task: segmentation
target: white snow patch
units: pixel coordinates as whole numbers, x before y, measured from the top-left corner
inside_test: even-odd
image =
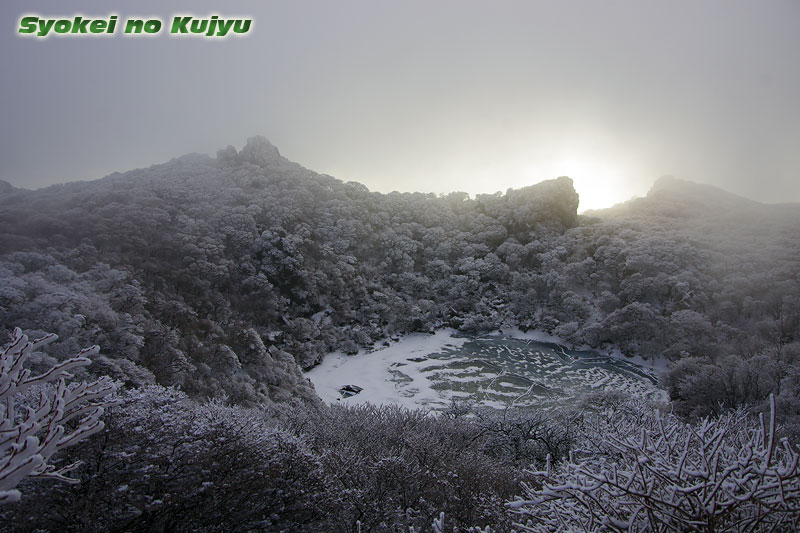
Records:
[[[376,404],[395,404],[414,409],[431,404],[447,404],[449,400],[444,399],[440,393],[430,387],[430,382],[421,369],[429,366],[436,361],[425,360],[416,362],[408,360],[414,358],[425,358],[429,354],[451,347],[459,348],[469,339],[452,337],[456,330],[444,329],[432,334],[408,334],[399,342],[372,352],[362,352],[349,356],[341,352],[334,352],[326,355],[321,363],[305,374],[313,383],[318,395],[327,403],[345,402],[351,404],[371,403]],[[357,385],[364,389],[354,396],[343,398],[338,389],[349,384]]]

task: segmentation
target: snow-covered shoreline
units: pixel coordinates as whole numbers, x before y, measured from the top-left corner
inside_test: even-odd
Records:
[[[357,395],[346,399],[348,403],[398,404],[410,408],[419,408],[421,399],[435,400],[434,391],[426,387],[421,387],[425,378],[419,373],[413,373],[411,383],[404,387],[407,393],[415,389],[415,384],[422,396],[404,396],[395,389],[395,383],[391,381],[390,367],[394,363],[403,363],[407,358],[422,357],[448,346],[459,347],[469,339],[453,337],[454,329],[442,329],[433,334],[412,333],[404,336],[389,346],[381,346],[369,351],[360,351],[355,355],[347,355],[342,352],[333,352],[326,355],[321,363],[305,374],[312,382],[320,398],[327,403],[335,403],[343,399],[338,389],[347,384],[356,384],[364,389]],[[404,368],[404,372],[407,376],[411,368]]]

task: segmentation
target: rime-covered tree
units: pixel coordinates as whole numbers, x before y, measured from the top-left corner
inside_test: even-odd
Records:
[[[66,382],[72,376],[68,371],[91,364],[89,357],[97,354],[100,349],[96,346],[83,350],[73,357],[56,365],[38,376],[24,365],[31,354],[57,337],[53,334],[32,341],[15,327],[11,341],[0,354],[0,503],[17,502],[21,496],[16,486],[27,476],[54,478],[69,482],[78,482],[67,475],[78,465],[57,465],[50,460],[54,454],[85,439],[104,428],[101,418],[105,408],[111,404],[110,395],[118,388],[107,376],[91,382]]]
[[[775,408],[773,400],[769,418],[755,422],[742,410],[728,412],[716,418],[707,418],[693,424],[686,423],[674,416],[634,406],[602,412],[593,416],[584,428],[583,444],[567,460],[555,466],[548,460],[543,470],[533,471],[534,481],[525,484],[525,498],[508,504],[518,512],[522,529],[530,531],[796,531],[800,524],[800,456],[795,446],[776,436]]]

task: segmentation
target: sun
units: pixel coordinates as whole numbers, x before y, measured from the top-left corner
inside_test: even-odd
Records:
[[[580,197],[579,211],[609,207],[628,198],[622,188],[621,177],[621,171],[605,161],[575,157],[570,157],[558,163],[557,167],[565,169],[563,174],[572,178],[574,186]]]
[[[533,182],[560,176],[567,176],[572,179],[575,190],[579,193],[580,201],[578,211],[582,212],[587,210],[605,208],[626,200],[633,196],[628,187],[628,173],[621,163],[614,163],[605,158],[594,155],[584,155],[576,153],[563,153],[551,159],[548,164],[531,166],[526,171],[528,181]]]

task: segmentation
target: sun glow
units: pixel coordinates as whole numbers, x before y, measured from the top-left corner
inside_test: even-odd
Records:
[[[580,197],[579,212],[594,209],[606,208],[630,198],[639,191],[630,191],[629,173],[622,164],[616,164],[599,157],[580,155],[576,153],[566,153],[554,158],[550,164],[544,165],[530,166],[525,170],[526,178],[530,183],[560,176],[569,176],[573,181],[574,186]]]
[[[564,169],[564,174],[572,178],[575,188],[581,197],[579,211],[607,207],[628,198],[623,190],[620,171],[608,163],[572,157],[565,160],[558,166]]]

